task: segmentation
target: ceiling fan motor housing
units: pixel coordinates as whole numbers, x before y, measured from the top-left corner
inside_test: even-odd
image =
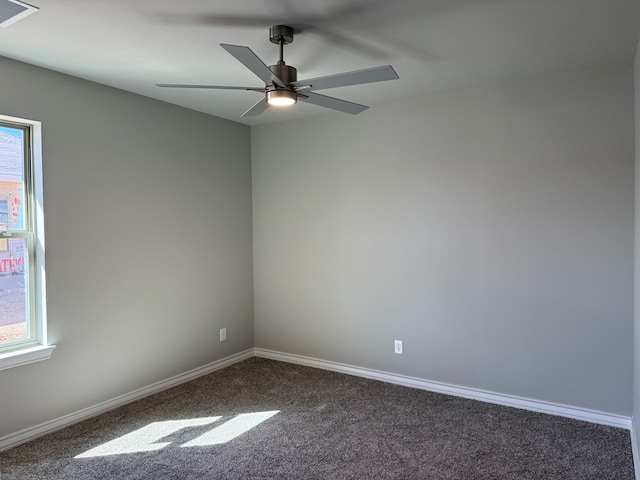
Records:
[[[286,87],[279,87],[273,84],[267,85],[265,95],[267,103],[273,105],[289,105],[297,102],[297,94],[295,90],[289,86],[291,82],[297,81],[297,70],[293,67],[287,65],[278,63],[278,64],[269,66],[270,70],[283,82],[285,83]]]
[[[269,65],[269,69],[283,82],[288,86],[291,83],[297,81],[297,71],[295,67],[290,66],[283,64]]]
[[[278,63],[278,64],[269,66],[270,70],[281,80],[285,83],[286,87],[282,88],[272,84],[266,86],[265,98],[268,104],[275,105],[289,105],[297,102],[297,94],[295,90],[289,86],[291,82],[297,81],[297,70],[293,67],[287,65]]]

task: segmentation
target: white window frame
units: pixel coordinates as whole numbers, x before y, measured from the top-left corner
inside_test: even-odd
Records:
[[[0,345],[0,370],[49,359],[55,346],[48,343],[46,314],[44,216],[43,198],[42,151],[41,145],[42,131],[41,122],[0,115],[0,125],[26,129],[24,155],[25,163],[25,230],[13,230],[8,234],[0,233],[7,238],[26,238],[25,254],[28,258],[28,269],[24,275],[29,275],[27,296],[28,312],[27,322],[30,322],[29,339]]]

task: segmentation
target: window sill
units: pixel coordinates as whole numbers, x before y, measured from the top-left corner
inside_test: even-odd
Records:
[[[0,370],[6,369],[40,361],[47,360],[51,357],[53,350],[57,347],[54,345],[50,345],[48,346],[38,346],[19,350],[2,354],[0,354]]]

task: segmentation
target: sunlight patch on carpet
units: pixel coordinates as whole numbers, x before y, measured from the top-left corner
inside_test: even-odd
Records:
[[[280,412],[278,411],[269,411],[264,412],[241,414],[230,420],[218,427],[180,446],[182,447],[205,446],[211,446],[226,443],[232,440],[242,434],[250,430]]]
[[[105,443],[76,456],[75,458],[86,458],[162,450],[172,442],[157,442],[163,438],[186,428],[202,426],[214,423],[221,419],[221,416],[181,420],[172,420],[152,423],[142,428]],[[256,426],[277,414],[279,411],[261,412],[241,414],[233,418],[198,437],[182,445],[182,447],[211,446],[226,443],[256,427]]]

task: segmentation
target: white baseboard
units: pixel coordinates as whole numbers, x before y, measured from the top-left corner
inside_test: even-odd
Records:
[[[252,357],[254,355],[253,348],[225,358],[187,372],[153,384],[115,398],[47,422],[17,432],[0,438],[0,452],[53,432],[121,406],[141,399],[215,371]]]
[[[594,423],[607,425],[631,430],[631,418],[624,416],[530,399],[442,383],[396,374],[353,366],[339,363],[270,350],[254,348],[254,356],[333,371],[410,387],[507,406],[532,411],[576,419]]]
[[[420,389],[538,412],[561,416],[631,430],[631,434],[636,478],[640,480],[640,453],[630,417],[545,402],[452,385],[401,375],[292,354],[256,348],[239,353],[115,398],[64,416],[17,432],[0,438],[0,452],[19,445],[121,406],[144,398],[159,392],[255,356],[280,361],[323,369],[386,382]]]

